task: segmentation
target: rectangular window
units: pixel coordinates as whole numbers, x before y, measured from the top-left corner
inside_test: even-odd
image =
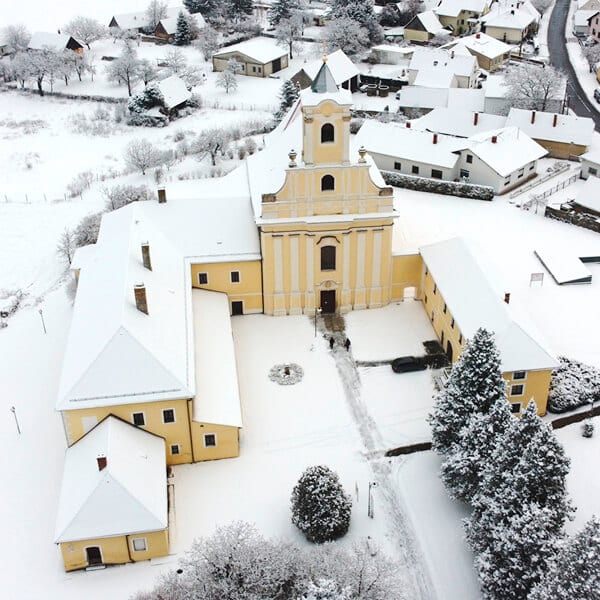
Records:
[[[523,177],[524,173],[524,168],[523,168],[518,171],[518,178],[519,178]]]
[[[470,171],[466,169],[460,169],[460,173],[459,174],[461,178],[469,178],[470,174]]]
[[[514,380],[522,380],[526,379],[526,371],[516,371],[518,372],[514,372],[512,378]]]
[[[231,282],[234,283],[239,283],[240,281],[240,272],[238,271],[232,271],[230,274]]]
[[[467,154],[466,157],[466,163],[472,164],[473,162],[473,155]]]
[[[529,171],[533,170],[535,166],[536,165],[532,164],[529,166]]]
[[[204,285],[208,284],[208,273],[204,272],[200,272],[199,274],[198,272],[198,281],[199,285]]]
[[[435,314],[434,311],[432,311],[431,316],[431,322],[434,323]]]
[[[434,284],[433,290],[434,296],[437,292],[437,284]]]
[[[431,177],[434,178],[438,179],[442,179],[443,175],[442,171],[437,169],[432,169],[431,172]]]
[[[446,303],[444,303],[443,312],[445,315],[447,312],[447,307]]]
[[[133,538],[132,541],[132,546],[134,551],[139,552],[146,551],[147,547],[146,538]]]
[[[216,447],[217,443],[216,442],[216,435],[214,434],[205,434],[204,437],[204,446],[208,448],[209,447]]]
[[[180,448],[179,444],[172,444],[170,447],[172,456],[173,455],[179,455],[180,453]]]
[[[424,301],[426,305],[428,302],[428,298],[426,294],[424,296]]]
[[[596,176],[597,174],[597,169],[593,167],[589,167],[588,171],[590,175],[592,175]]]
[[[134,425],[139,426],[144,426],[145,424],[145,417],[143,412],[137,412],[132,414],[132,420]]]
[[[523,395],[524,389],[524,385],[522,384],[516,384],[511,386],[510,395],[513,396],[519,396]]]
[[[412,174],[419,174],[419,167],[415,165],[413,165],[411,170]]]
[[[175,421],[175,413],[174,409],[163,409],[162,413],[163,417],[163,423],[174,423]]]
[[[461,333],[459,336],[459,344],[462,344],[463,340],[463,337]]]
[[[401,163],[399,162],[394,162],[394,169],[397,170],[401,170]]]
[[[513,403],[510,403],[511,407],[511,412],[514,413],[520,413],[521,411],[521,403],[517,402]]]
[[[455,325],[455,320],[456,319],[452,318],[451,323],[451,328],[454,329]]]
[[[509,177],[507,178],[506,178],[504,182],[504,186],[509,185],[511,181],[510,177]]]

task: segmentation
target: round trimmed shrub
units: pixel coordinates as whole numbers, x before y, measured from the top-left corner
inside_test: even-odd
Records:
[[[314,466],[306,469],[293,490],[291,498],[292,521],[303,533],[308,541],[316,543],[322,543],[335,540],[347,534],[350,522],[352,501],[339,482],[338,475],[326,466]]]

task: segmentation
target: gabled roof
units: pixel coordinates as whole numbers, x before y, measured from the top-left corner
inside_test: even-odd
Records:
[[[287,55],[287,51],[277,44],[276,40],[262,37],[255,38],[222,48],[213,54],[213,58],[220,58],[232,53],[237,53],[242,54],[259,63],[265,64]]]
[[[505,127],[505,128],[484,132],[471,136],[468,140],[468,150],[478,157],[502,177],[506,177],[529,163],[538,160],[549,152],[533,140],[526,134],[515,127]]]
[[[571,143],[586,146],[591,145],[594,128],[594,123],[592,119],[573,115],[552,113],[511,108],[507,118],[506,126],[516,126],[534,139]],[[534,123],[532,123],[532,112],[535,112]]]
[[[585,27],[589,26],[589,21],[594,15],[598,14],[599,10],[577,10],[574,15],[574,26]]]
[[[504,29],[511,29],[522,30],[540,19],[540,14],[532,14],[531,12],[518,8],[494,8],[486,15],[480,19],[482,23],[485,23],[486,27],[492,27]]]
[[[452,48],[459,53],[460,45],[473,52],[490,59],[507,54],[511,51],[511,46],[484,33],[477,33],[472,35],[463,37],[457,42],[453,42],[444,47]]]
[[[500,128],[504,126],[507,117],[456,108],[437,107],[425,115],[411,121],[412,128],[416,130],[424,130],[465,138],[469,137],[478,133]]]
[[[558,365],[557,361],[542,343],[513,318],[508,306],[491,286],[470,244],[464,239],[459,237],[421,247],[419,251],[454,319],[463,336],[468,339],[474,335],[478,328],[482,327],[494,333],[496,344],[500,352],[502,372],[551,369]],[[456,274],[457,264],[460,269],[460,278]]]
[[[445,30],[438,17],[433,10],[429,10],[416,15],[405,27],[405,29],[416,29],[417,24],[421,24],[422,30],[435,35]]]
[[[578,192],[575,199],[576,203],[586,208],[589,208],[596,212],[600,213],[600,178],[590,175]]]
[[[422,108],[433,108],[439,106],[447,106],[450,89],[415,86],[404,86],[399,93],[399,107]]]
[[[356,135],[357,143],[365,147],[369,153],[375,153],[447,168],[453,168],[458,160],[455,150],[466,147],[466,141],[454,137],[438,135],[436,143],[434,143],[434,135],[430,132],[414,130],[403,125],[392,123],[383,123],[373,120],[366,120]]]
[[[448,91],[447,107],[451,109],[461,109],[479,112],[484,111],[485,97],[484,89],[470,88],[450,88]]]
[[[327,59],[327,66],[335,82],[338,86],[360,73],[356,66],[341,49],[340,49],[324,57]],[[316,59],[306,63],[302,67],[307,75],[314,80],[321,68],[323,63],[323,59]]]
[[[442,49],[422,48],[416,48],[411,58],[409,65],[409,70],[434,70],[443,71],[448,70],[459,76],[471,76],[477,67],[477,62],[474,56],[468,55],[463,55],[450,51]]]
[[[429,88],[437,88],[448,89],[452,87],[457,87],[456,75],[450,69],[420,69],[417,73],[413,83],[414,86]]]
[[[491,0],[442,0],[441,4],[433,10],[437,15],[442,16],[457,17],[461,11],[467,11],[481,13],[489,6]]]
[[[28,46],[29,49],[36,50],[41,50],[47,47],[57,51],[64,50],[71,39],[73,39],[76,43],[82,45],[68,34],[62,34],[47,32],[35,32],[32,36]]]
[[[187,88],[185,83],[181,78],[176,75],[172,75],[160,81],[157,84],[161,92],[167,109],[171,109],[186,102],[191,98],[192,94]]]
[[[164,439],[124,422],[110,415],[66,451],[54,541],[58,543],[164,530],[168,527],[165,446]],[[106,466],[100,471],[97,460],[101,456],[106,458]]]
[[[179,16],[178,14],[173,16],[164,18],[159,21],[159,25],[161,25],[164,31],[169,35],[174,35],[177,30],[177,23]],[[196,13],[188,16],[194,19],[198,28],[202,28],[205,27],[206,23],[201,13]],[[184,14],[188,14],[186,10],[183,10]]]
[[[145,28],[150,26],[150,21],[145,10],[144,11],[140,11],[116,14],[112,16],[111,22],[114,20],[119,28],[124,30]],[[182,5],[178,5],[174,6],[166,7],[166,15],[163,19],[176,18],[180,12],[184,12],[184,14],[188,14],[186,7]]]

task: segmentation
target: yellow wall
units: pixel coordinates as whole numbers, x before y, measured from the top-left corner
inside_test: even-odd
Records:
[[[134,561],[147,560],[151,558],[168,555],[169,547],[168,530],[130,535],[61,543],[60,547],[66,572],[88,567],[86,548],[96,546],[100,548],[103,564],[107,565],[116,564],[122,564]],[[135,538],[145,538],[147,550],[142,552],[134,552],[132,540]]]
[[[538,371],[526,371],[526,379],[514,380],[512,372],[502,374],[507,383],[507,390],[508,398],[511,403],[517,402],[521,404],[521,412],[525,409],[529,401],[533,398],[537,406],[539,415],[545,415],[547,410],[547,402],[552,372],[551,370],[542,370]],[[513,384],[520,384],[524,385],[523,394],[519,396],[511,395],[511,387]]]
[[[227,293],[231,307],[231,301],[243,301],[244,314],[259,313],[263,310],[262,300],[261,269],[261,260],[254,261],[191,264],[191,272],[192,286],[196,288],[205,289]],[[208,279],[208,285],[199,285],[198,273],[207,273]],[[231,271],[237,271],[241,274],[239,283],[231,283]]]
[[[227,458],[233,458],[239,456],[240,451],[239,446],[239,429],[235,427],[203,423],[199,423],[192,421],[192,436],[195,460],[198,461],[213,460]],[[216,435],[216,441],[217,445],[213,447],[205,447],[204,438],[204,434],[212,434]]]
[[[425,43],[429,41],[433,37],[427,31],[423,31],[410,29],[404,29],[404,40],[409,41]]]
[[[420,254],[395,255],[392,258],[392,284],[391,301],[404,299],[404,289],[408,287],[415,287],[415,299],[422,298],[421,289],[421,285],[423,266],[423,261]]]
[[[561,142],[551,141],[535,138],[532,138],[549,152],[549,157],[555,158],[568,159],[572,156],[579,156],[588,150],[587,146]]]
[[[188,405],[192,400],[179,400],[139,403],[74,410],[63,411],[63,417],[68,444],[72,445],[85,434],[83,417],[95,416],[99,422],[110,414],[114,415],[133,424],[132,412],[144,412],[146,425],[141,428],[163,437],[166,443],[166,464],[180,464],[193,462],[190,434],[190,425],[188,415]],[[162,423],[162,409],[175,409],[175,423]],[[172,444],[177,444],[181,447],[179,454],[174,456],[171,452]]]

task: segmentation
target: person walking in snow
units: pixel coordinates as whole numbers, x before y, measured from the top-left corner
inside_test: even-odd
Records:
[[[349,351],[349,350],[351,343],[349,338],[346,338],[345,343],[344,341],[344,346],[347,351]]]
[[[332,350],[334,346],[335,341],[333,336],[331,336],[329,340],[330,349]]]

